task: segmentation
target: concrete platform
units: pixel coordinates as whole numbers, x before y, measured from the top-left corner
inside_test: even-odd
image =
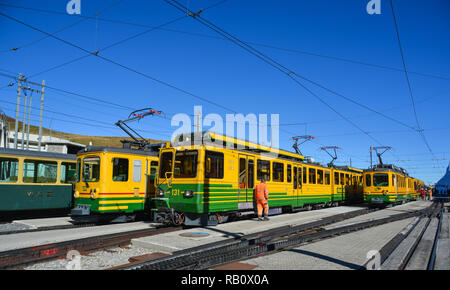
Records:
[[[335,228],[356,223],[384,218],[398,214],[407,212],[411,212],[423,209],[428,207],[433,203],[430,201],[425,201],[419,200],[421,201],[416,201],[405,203],[405,204],[387,208],[380,210],[364,215],[359,216],[336,223],[323,228],[328,229]]]
[[[270,221],[259,222],[255,219],[226,223],[215,226],[199,228],[195,228],[169,233],[153,236],[134,239],[132,241],[133,246],[141,247],[160,252],[171,253],[178,251],[227,239],[266,230],[273,228],[289,225],[298,225],[316,221],[328,216],[359,210],[364,207],[350,206],[337,207],[290,214],[286,214],[270,217]]]
[[[13,224],[20,224],[28,226],[31,229],[37,229],[45,227],[61,226],[72,225],[70,217],[59,217],[55,218],[49,218],[35,219],[19,220],[13,221]]]
[[[255,270],[341,270],[360,269],[368,261],[367,256],[368,252],[373,250],[380,251],[385,244],[416,219],[414,218],[407,219],[355,232],[294,248],[281,252],[252,259],[246,260],[241,262],[256,266]]]
[[[42,245],[59,242],[91,237],[128,231],[153,228],[157,225],[156,223],[140,222],[135,222],[133,223],[115,224],[99,226],[80,228],[56,230],[22,233],[6,235],[0,235],[0,251],[4,251],[29,247]]]

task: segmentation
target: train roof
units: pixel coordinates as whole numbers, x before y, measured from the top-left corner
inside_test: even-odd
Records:
[[[370,168],[363,171],[366,172],[371,172],[384,171],[388,171],[397,173],[405,175],[406,177],[410,177],[407,171],[403,168],[396,166],[392,164],[381,164],[383,165],[377,164],[379,165],[376,165],[372,168]]]
[[[353,172],[362,174],[363,172],[363,170],[355,168],[348,166],[335,166],[334,165],[335,169],[340,170],[351,171]]]
[[[159,150],[155,149],[157,148],[162,148],[157,146],[156,144],[155,147],[151,149],[142,149],[120,148],[116,147],[96,146],[88,146],[80,151],[76,154],[90,153],[99,152],[111,152],[116,153],[133,154],[138,155],[155,156],[159,156]]]
[[[77,155],[73,154],[69,154],[50,152],[39,151],[25,150],[20,149],[4,148],[0,148],[0,155],[19,156],[32,157],[47,158],[58,159],[75,160]]]
[[[277,155],[281,156],[285,158],[301,161],[305,160],[304,156],[294,153],[276,148],[274,148],[243,140],[232,137],[230,137],[213,132],[209,131],[202,131],[204,132],[181,134],[175,137],[173,143],[172,141],[172,146],[184,146],[187,144],[192,145],[201,145],[199,144],[195,144],[196,137],[201,140],[201,144],[214,146],[218,145],[217,141],[221,141],[220,145],[232,144],[234,149],[252,151],[250,152],[264,153],[270,155]],[[224,147],[224,149],[229,149],[226,147]]]

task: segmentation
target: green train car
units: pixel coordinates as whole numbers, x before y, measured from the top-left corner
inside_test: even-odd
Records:
[[[70,210],[73,205],[73,184],[75,180],[76,168],[75,155],[67,154],[53,153],[0,148],[0,215],[10,214],[16,212],[22,212],[52,210]]]

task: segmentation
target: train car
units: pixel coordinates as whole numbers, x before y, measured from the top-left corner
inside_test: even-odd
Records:
[[[264,177],[269,188],[269,215],[316,206],[325,206],[338,205],[348,197],[353,176],[362,180],[362,172],[345,168],[336,169],[306,162],[302,155],[275,149],[209,132],[203,132],[200,136],[182,137],[169,147],[160,150],[160,163],[157,181],[158,186],[153,208],[155,221],[189,225],[213,225],[226,221],[231,217],[254,212],[255,207],[253,196],[255,186]],[[200,145],[194,145],[191,141],[200,138]],[[336,174],[341,179],[332,178]]]
[[[407,172],[402,168],[391,165],[381,164],[364,171],[364,199],[370,205],[385,205],[403,203],[409,200],[417,199],[418,192],[419,180],[409,177]]]
[[[75,171],[76,165],[75,160],[76,156],[71,154],[65,154],[0,148],[0,209],[1,215],[5,215],[20,212],[36,212],[60,210],[71,210],[73,203],[73,185],[75,178]]]
[[[75,186],[75,205],[71,212],[71,217],[74,221],[83,222],[124,222],[134,220],[137,214],[148,211],[150,198],[155,195],[155,179],[158,167],[158,149],[156,144],[154,148],[148,149],[116,148],[108,147],[95,147],[89,146],[77,153],[77,178]]]

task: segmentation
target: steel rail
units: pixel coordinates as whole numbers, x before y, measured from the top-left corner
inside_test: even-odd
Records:
[[[444,212],[444,207],[442,206],[440,210],[439,216],[439,220],[437,229],[434,242],[432,251],[429,262],[427,268],[427,270],[433,270],[434,268],[436,258],[437,248],[439,240]]]

